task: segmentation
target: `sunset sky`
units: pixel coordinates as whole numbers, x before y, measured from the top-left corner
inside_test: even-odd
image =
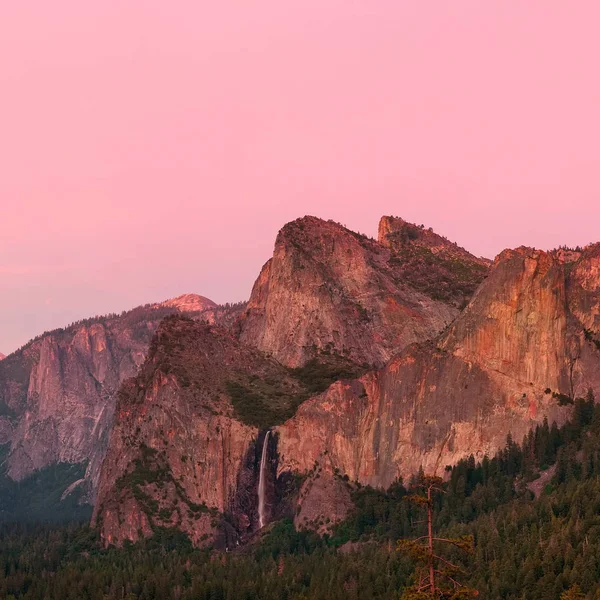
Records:
[[[598,75],[600,2],[388,0],[127,1],[33,0],[1,3],[0,18],[0,352],[9,353],[38,333],[83,318],[195,291],[219,302],[247,299],[259,268],[269,258],[277,231],[286,221],[308,214],[335,220],[374,236],[380,215],[392,214],[429,226],[477,254],[492,257],[502,249],[525,244],[544,248],[600,241],[600,79]]]

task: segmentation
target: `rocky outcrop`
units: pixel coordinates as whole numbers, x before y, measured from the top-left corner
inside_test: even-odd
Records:
[[[258,446],[259,430],[253,423],[253,418],[284,411],[305,393],[301,384],[280,364],[253,348],[242,344],[226,329],[178,317],[169,317],[163,321],[152,344],[148,358],[137,377],[127,382],[120,393],[115,424],[110,439],[109,450],[103,465],[94,519],[106,544],[117,544],[151,534],[156,527],[176,526],[187,533],[196,544],[213,543],[217,537],[225,538],[230,546],[240,536],[246,535],[257,529],[257,477],[262,445]],[[270,386],[269,403],[258,416],[254,411],[254,405],[262,400],[264,385]],[[232,516],[227,524],[222,518],[225,512]]]
[[[479,365],[488,372],[527,385],[532,385],[537,388],[567,389],[564,370],[567,353],[566,335],[568,315],[567,310],[565,266],[551,254],[526,248],[505,251],[498,257],[492,274],[442,341],[441,346],[462,359]]]
[[[11,479],[22,479],[34,471],[58,462],[87,463],[86,498],[93,501],[100,469],[113,419],[116,393],[123,381],[135,375],[143,362],[151,339],[161,319],[170,314],[184,312],[199,318],[206,317],[214,320],[221,308],[201,296],[187,295],[159,305],[147,305],[122,314],[86,320],[66,328],[44,334],[4,359],[0,365],[0,443],[10,443],[10,451],[5,466]]]
[[[524,247],[500,253],[488,273],[488,264],[432,232],[392,218],[382,218],[378,243],[353,233],[337,224],[307,217],[286,226],[278,236],[274,256],[263,269],[246,310],[235,329],[241,341],[215,327],[195,324],[160,338],[136,381],[125,388],[102,475],[101,494],[95,517],[107,544],[148,535],[158,526],[179,526],[198,544],[225,537],[228,544],[256,531],[256,485],[265,427],[272,427],[266,452],[271,475],[269,511],[273,517],[293,513],[296,526],[326,532],[350,511],[352,482],[384,488],[423,469],[439,475],[463,457],[491,455],[504,446],[509,433],[518,441],[542,419],[564,421],[576,396],[583,396],[590,387],[600,390],[600,244],[577,251],[544,252]],[[326,358],[339,380],[310,398],[307,393]],[[347,375],[347,362],[381,365],[357,377]],[[303,482],[283,493],[283,482]],[[431,283],[438,285],[438,299],[431,298]],[[456,306],[470,298],[460,315]]]
[[[581,323],[583,327],[596,335],[600,334],[600,243],[588,246],[576,256],[572,256],[567,263],[568,287],[570,291],[569,298],[569,308],[574,317]]]
[[[273,256],[264,267],[255,284],[245,313],[241,322],[241,340],[271,354],[285,365],[297,367],[322,353],[336,352],[359,364],[382,366],[396,353],[412,343],[436,337],[458,314],[457,305],[465,302],[462,291],[450,291],[452,275],[449,265],[457,272],[468,272],[472,280],[479,283],[487,273],[487,263],[462,251],[460,258],[444,259],[428,250],[420,273],[415,273],[413,268],[417,261],[404,251],[409,247],[417,253],[420,247],[413,247],[411,238],[403,247],[388,243],[392,233],[382,234],[383,244],[350,231],[335,222],[306,217],[285,225],[278,235]],[[420,276],[427,280],[427,285],[420,285]],[[392,225],[380,226],[386,232]],[[448,268],[444,271],[438,266],[443,263]],[[455,248],[449,241],[446,246]]]
[[[218,305],[211,300],[202,296],[195,294],[185,294],[166,301],[160,304],[159,306],[174,308],[181,313],[185,314],[194,313],[199,313],[211,309],[215,309]]]
[[[332,461],[326,456],[321,458],[321,462],[316,461],[304,480],[297,497],[297,502],[294,519],[294,525],[297,530],[309,529],[321,534],[331,534],[335,526],[345,519],[353,509],[354,505],[351,494],[352,487],[332,466]]]
[[[594,342],[600,313],[597,302],[598,278],[598,247],[592,247],[570,257],[524,248],[504,252],[496,259],[492,272],[448,331],[438,341],[412,346],[379,371],[369,373],[358,380],[335,383],[323,394],[304,403],[293,418],[278,428],[280,460],[278,470],[306,473],[324,461],[361,483],[387,488],[397,477],[407,478],[423,466],[426,472],[442,474],[445,467],[473,453],[478,459],[503,447],[510,432],[517,441],[533,426],[547,416],[550,422],[564,420],[573,397],[583,396],[589,387],[600,389],[600,347]]]
[[[466,360],[478,364],[498,380],[505,378],[541,389],[549,388],[571,397],[584,396],[588,389],[600,387],[599,360],[599,345],[595,344],[600,316],[600,302],[599,245],[587,247],[583,253],[545,252],[524,247],[503,252],[497,259],[492,275],[442,341],[443,347]]]

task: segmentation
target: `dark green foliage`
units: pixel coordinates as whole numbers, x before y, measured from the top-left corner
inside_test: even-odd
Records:
[[[559,405],[562,406],[570,405],[574,402],[572,397],[568,395],[562,393],[556,392],[552,392],[552,397],[556,399],[557,399]]]
[[[465,302],[470,298],[480,283],[487,275],[488,267],[477,262],[433,252],[428,248],[411,242],[419,237],[420,228],[407,224],[399,231],[391,235],[394,252],[390,262],[399,276],[399,281],[408,284],[435,299],[455,304],[460,301]]]
[[[333,383],[341,379],[350,379],[360,376],[364,370],[342,357],[332,354],[327,354],[310,360],[302,367],[288,370],[290,377],[296,380],[299,384],[295,391],[283,386],[281,379],[252,377],[238,375],[238,381],[231,380],[226,383],[227,389],[238,418],[244,422],[262,428],[270,427],[279,424],[292,417],[300,404],[310,397],[324,391]]]
[[[290,519],[285,519],[273,525],[269,533],[262,541],[255,552],[258,559],[269,557],[276,559],[281,555],[297,554],[301,553],[306,554],[325,547],[325,542],[316,533],[309,531],[297,531]]]
[[[160,459],[158,451],[143,444],[140,444],[141,457],[135,460],[133,464],[133,469],[121,477],[117,482],[117,489],[121,489],[127,487],[131,488],[152,483],[164,483],[172,480],[172,474],[165,464],[164,460]]]
[[[385,539],[396,540],[402,537],[406,537],[411,534],[410,523],[415,514],[412,506],[402,501],[408,493],[400,481],[391,486],[387,491],[380,490],[365,486],[358,489],[353,489],[352,496],[356,509],[348,518],[337,527],[331,539],[331,543],[336,546],[340,546],[348,542],[366,538],[373,539]]]
[[[292,395],[283,393],[275,387],[277,386],[264,381],[256,381],[253,389],[241,383],[234,381],[227,381],[226,386],[227,392],[231,399],[236,415],[242,422],[262,428],[270,427],[283,422],[294,414],[298,406],[307,396],[303,394]]]
[[[15,411],[10,408],[7,404],[0,400],[0,417],[6,417],[11,420],[15,419],[17,415]]]
[[[77,488],[71,493],[61,500],[62,495],[69,486],[83,477],[85,472],[85,465],[79,464],[60,463],[45,468],[18,482],[10,479],[3,471],[0,475],[0,522],[30,522],[35,523],[48,522],[88,521],[91,516],[92,508],[89,504],[80,504],[81,488]]]
[[[102,550],[88,527],[32,528],[0,525],[0,598],[21,598],[29,600],[104,600],[113,598],[183,600],[243,599],[278,600],[319,600],[374,599],[397,600],[414,581],[414,566],[409,557],[395,551],[396,539],[423,535],[422,509],[403,500],[408,492],[400,481],[384,491],[354,485],[350,483],[357,508],[329,537],[295,531],[290,521],[276,522],[259,543],[228,553],[193,550],[187,538],[173,530],[157,527],[152,538],[127,548]],[[446,471],[445,493],[434,498],[434,526],[440,537],[462,539],[475,538],[475,554],[467,560],[459,548],[450,548],[445,558],[469,574],[464,583],[478,590],[481,598],[515,600],[595,599],[600,587],[600,407],[594,405],[592,393],[574,402],[571,420],[561,427],[545,422],[531,431],[520,445],[509,437],[505,448],[494,457],[477,462],[472,456]],[[535,500],[526,483],[536,479],[542,469],[552,466],[557,472]],[[160,473],[142,464],[134,480],[160,480]]]
[[[291,370],[292,375],[300,381],[306,388],[311,395],[317,394],[323,392],[334,382],[341,379],[350,379],[358,377],[364,372],[365,368],[360,368],[356,365],[338,356],[333,355],[328,357],[313,358],[303,366]]]
[[[130,468],[116,483],[117,490],[130,490],[149,520],[151,527],[155,530],[165,523],[170,523],[172,512],[176,509],[176,505],[160,508],[159,502],[147,492],[147,486],[155,484],[160,488],[171,485],[178,500],[184,503],[192,514],[198,514],[211,511],[205,504],[197,504],[190,501],[180,483],[174,477],[163,456],[156,450],[141,443],[140,448],[140,458],[136,459]]]
[[[341,554],[329,548],[315,536],[295,533],[288,522],[276,527],[264,539],[263,546],[243,552],[224,554],[194,550],[187,539],[170,530],[158,530],[153,538],[121,550],[99,548],[95,534],[86,527],[25,529],[21,526],[0,526],[0,598],[7,599],[12,595],[16,598],[31,600],[97,600],[120,599],[135,600],[324,600],[395,599],[410,576],[410,562],[391,548],[372,546],[362,548],[359,553]]]

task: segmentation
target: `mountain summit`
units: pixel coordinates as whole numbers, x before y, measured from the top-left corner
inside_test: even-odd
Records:
[[[193,312],[202,311],[208,309],[214,308],[218,305],[208,298],[195,294],[184,294],[161,303],[160,306],[170,307],[175,308],[181,312]]]
[[[107,544],[150,535],[155,525],[180,527],[200,546],[219,539],[230,545],[245,540],[271,519],[288,515],[299,528],[315,528],[321,533],[345,517],[353,502],[344,479],[383,488],[420,470],[438,474],[462,458],[490,456],[503,447],[510,432],[517,440],[545,418],[563,423],[575,398],[600,385],[600,253],[595,245],[580,251],[544,252],[527,248],[504,251],[493,262],[475,256],[432,231],[389,216],[381,219],[378,241],[351,231],[336,222],[307,217],[286,224],[277,236],[273,257],[266,263],[253,288],[248,306],[226,339],[214,329],[156,339],[168,361],[144,363],[145,382],[135,393],[123,393],[102,476],[95,522]],[[267,512],[259,519],[256,496],[262,474]],[[207,398],[208,412],[190,410],[187,398]],[[204,502],[212,520],[194,516]],[[210,441],[205,448],[196,437],[200,433]]]
[[[288,516],[299,527],[327,531],[347,515],[353,503],[347,482],[384,488],[419,471],[437,475],[471,454],[478,460],[502,450],[509,432],[516,441],[545,419],[562,424],[590,387],[600,391],[600,243],[582,249],[545,252],[525,247],[503,251],[493,262],[477,257],[437,233],[395,217],[382,217],[377,241],[334,222],[306,216],[282,227],[272,255],[255,282],[248,304],[218,306],[201,296],[187,295],[120,315],[90,320],[42,336],[0,362],[0,440],[11,442],[6,464],[8,475],[17,480],[56,462],[87,463],[88,500],[99,494],[93,521],[107,545],[152,536],[157,527],[175,527],[187,533],[197,546],[215,543],[230,547],[251,539],[271,521]]]
[[[440,237],[399,220],[383,219],[380,228],[380,242],[349,230],[338,223],[308,216],[286,224],[277,236],[273,256],[264,266],[255,284],[241,323],[241,340],[273,355],[276,359],[289,366],[299,367],[323,353],[337,352],[358,364],[382,366],[396,353],[412,343],[435,337],[454,319],[488,272],[489,262],[475,257]],[[433,252],[433,239],[440,240]]]
[[[221,307],[203,296],[188,294],[162,303],[143,306],[122,313],[92,318],[43,334],[0,362],[0,444],[10,444],[4,467],[11,478],[21,480],[36,471],[58,463],[87,464],[84,480],[85,496],[92,501],[112,424],[117,391],[125,380],[136,375],[145,358],[151,340],[161,320],[172,314],[181,314],[214,322],[231,321],[244,305]]]

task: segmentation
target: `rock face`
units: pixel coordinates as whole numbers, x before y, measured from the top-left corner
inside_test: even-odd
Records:
[[[151,339],[161,319],[170,314],[182,311],[200,317],[206,314],[213,319],[220,309],[213,302],[199,296],[190,295],[159,305],[147,305],[122,314],[87,320],[63,329],[44,334],[4,359],[0,365],[0,443],[10,443],[10,451],[6,465],[8,475],[14,479],[22,479],[36,470],[58,462],[87,463],[86,483],[88,487],[87,498],[93,500],[101,465],[113,419],[116,393],[123,381],[135,375],[144,360]]]
[[[399,476],[408,477],[422,466],[426,472],[442,474],[444,467],[473,453],[478,459],[503,447],[510,432],[517,441],[545,416],[559,422],[565,418],[569,398],[583,396],[589,387],[600,390],[599,291],[600,244],[568,256],[525,248],[503,252],[497,259],[490,274],[449,330],[436,341],[412,346],[379,371],[369,373],[358,380],[333,384],[325,393],[304,403],[293,418],[279,428],[279,471],[309,472],[317,464],[327,464],[363,484],[387,487]]]
[[[181,317],[169,317],[163,321],[151,346],[148,358],[137,377],[127,382],[119,395],[116,419],[103,467],[93,520],[98,525],[105,543],[117,544],[151,534],[155,527],[176,526],[186,532],[196,544],[210,543],[219,536],[224,544],[235,543],[238,535],[248,534],[257,528],[257,472],[263,445],[257,443],[259,429],[251,424],[253,414],[231,399],[232,390],[247,389],[249,405],[256,400],[263,382],[270,382],[273,400],[270,409],[274,410],[303,391],[301,384],[292,377],[287,369],[254,348],[243,345],[224,328],[200,323]],[[224,512],[232,514],[229,525],[221,519]]]
[[[88,462],[86,482],[98,495],[93,520],[106,544],[134,541],[162,527],[177,527],[189,534],[196,546],[215,542],[228,547],[253,536],[258,530],[257,485],[263,455],[266,520],[293,515],[296,526],[325,532],[351,510],[351,481],[383,488],[422,469],[442,475],[445,467],[473,453],[478,459],[503,447],[509,432],[517,441],[545,417],[560,422],[567,417],[573,400],[593,388],[600,392],[600,243],[581,250],[544,252],[524,247],[502,252],[491,265],[431,231],[390,216],[381,220],[377,242],[334,223],[308,217],[286,225],[277,237],[274,254],[255,283],[249,303],[221,307],[199,296],[185,296],[118,316],[90,320],[38,338],[0,363],[0,438],[12,444],[6,468],[17,479],[52,462]]]
[[[320,462],[316,462],[306,476],[298,495],[294,519],[294,525],[297,530],[310,529],[320,534],[331,533],[335,525],[344,520],[352,510],[353,506],[350,490],[351,486],[332,468],[331,462],[325,455]]]
[[[199,545],[219,538],[229,545],[256,531],[258,467],[267,427],[271,427],[267,452],[269,460],[269,511],[273,518],[292,513],[297,527],[326,531],[352,508],[348,480],[386,488],[399,477],[408,478],[422,467],[428,473],[443,474],[444,468],[469,455],[491,455],[504,446],[509,432],[517,441],[545,417],[560,422],[567,417],[572,399],[600,386],[600,244],[577,251],[544,252],[525,247],[502,252],[491,266],[432,232],[389,216],[381,220],[378,243],[353,233],[338,225],[308,217],[285,226],[278,236],[274,254],[256,281],[248,307],[233,330],[241,338],[209,325],[165,323],[139,376],[124,388],[102,476],[95,519],[107,544],[148,535],[158,526],[179,526]],[[339,379],[321,393],[308,397],[321,360],[377,364],[358,378],[336,371]]]
[[[400,243],[398,219],[384,218],[380,227],[380,243],[350,231],[335,222],[306,217],[285,225],[278,235],[273,256],[265,265],[255,284],[241,324],[241,340],[271,354],[286,366],[298,367],[322,353],[336,352],[359,364],[382,366],[395,354],[410,344],[435,337],[458,316],[458,307],[487,273],[487,261],[476,258],[440,237],[403,222],[403,228],[411,227],[419,233]],[[466,291],[453,287],[452,270],[467,274],[472,286]],[[429,248],[436,239],[435,253]],[[422,265],[417,273],[416,264]]]
[[[182,313],[197,313],[211,309],[215,309],[218,305],[211,300],[202,296],[195,294],[185,294],[166,301],[160,304],[160,306],[175,308],[178,311]]]
[[[3,360],[6,356],[1,352],[0,353],[0,360]]]

